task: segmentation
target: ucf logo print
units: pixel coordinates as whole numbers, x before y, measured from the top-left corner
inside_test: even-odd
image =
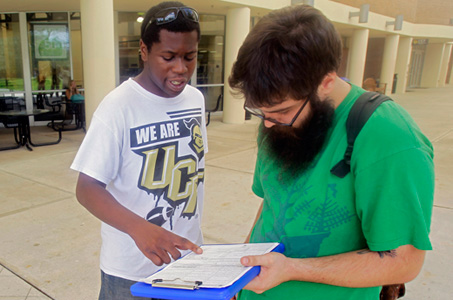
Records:
[[[174,215],[190,218],[195,215],[197,206],[197,196],[198,184],[204,180],[204,169],[199,169],[199,161],[204,157],[204,145],[200,126],[201,118],[199,112],[197,117],[173,120],[165,122],[143,126],[131,129],[131,149],[141,147],[133,151],[142,157],[142,164],[138,184],[138,188],[147,192],[151,196],[150,201],[155,201],[155,207],[147,214],[146,219],[151,223],[161,226],[168,222],[171,229]]]

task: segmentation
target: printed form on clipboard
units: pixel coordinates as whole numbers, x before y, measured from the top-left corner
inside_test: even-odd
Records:
[[[234,244],[212,245],[202,245],[203,253],[199,255],[192,252],[143,280],[143,282],[150,284],[154,287],[162,287],[182,289],[213,288],[217,289],[227,287],[231,285],[243,277],[252,267],[244,267],[240,262],[240,258],[251,255],[261,255],[272,251],[283,252],[283,249],[275,249],[278,247],[282,248],[284,245],[277,243],[252,243],[248,244]]]

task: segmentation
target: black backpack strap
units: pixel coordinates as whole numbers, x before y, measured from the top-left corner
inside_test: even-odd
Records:
[[[341,178],[345,177],[350,171],[350,163],[355,141],[362,128],[378,106],[383,102],[391,99],[385,95],[374,92],[365,92],[357,99],[350,111],[346,122],[347,140],[348,145],[344,155],[344,158],[331,169],[331,173]]]

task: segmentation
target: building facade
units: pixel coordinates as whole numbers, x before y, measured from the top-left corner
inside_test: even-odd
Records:
[[[373,78],[385,94],[404,93],[407,89],[443,86],[451,81],[453,30],[453,0],[332,0],[187,0],[182,2],[199,10],[202,36],[199,47],[197,69],[190,83],[204,92],[207,109],[213,109],[219,96],[223,93],[223,121],[229,123],[240,123],[244,121],[243,101],[230,95],[227,79],[238,50],[249,30],[263,16],[273,10],[289,5],[309,4],[321,10],[334,24],[341,36],[344,44],[343,61],[338,74],[361,86],[365,79]],[[88,120],[103,97],[116,86],[126,79],[139,73],[141,69],[139,46],[141,18],[149,7],[155,5],[159,1],[119,0],[73,0],[59,1],[45,0],[39,1],[25,0],[8,2],[2,0],[0,6],[0,94],[13,94],[22,98],[26,109],[36,107],[39,93],[62,92],[72,79],[85,92],[87,116]]]

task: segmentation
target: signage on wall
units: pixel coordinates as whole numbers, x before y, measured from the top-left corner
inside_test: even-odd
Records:
[[[33,39],[34,55],[36,59],[46,60],[61,59],[68,59],[69,41],[69,37],[67,25],[61,24],[34,24],[33,29]]]
[[[411,44],[416,45],[424,45],[428,44],[429,40],[427,39],[413,39],[413,43]]]

